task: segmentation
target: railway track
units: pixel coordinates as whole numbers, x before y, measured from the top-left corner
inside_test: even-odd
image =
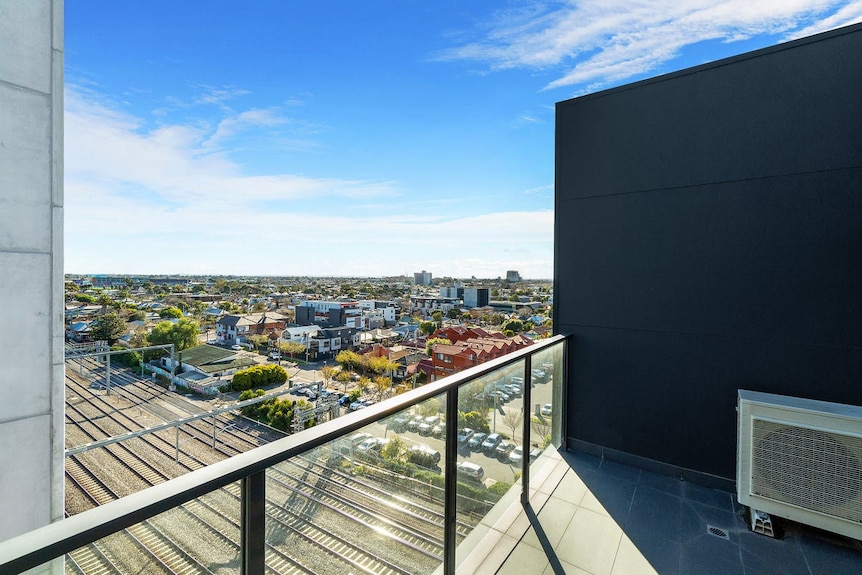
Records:
[[[358,479],[307,455],[268,470],[266,570],[273,575],[317,572],[298,558],[328,556],[322,572],[335,573],[349,572],[373,575],[402,575],[433,570],[442,559],[443,514],[421,494],[414,498],[407,489],[397,495],[369,479]],[[143,486],[156,484],[177,475],[261,445],[270,432],[246,420],[227,415],[183,424],[179,431],[149,433],[139,438],[97,449]],[[164,572],[197,573],[209,572],[183,547],[168,542],[182,538],[183,531],[207,535],[198,538],[228,554],[239,552],[238,485],[234,484],[212,494],[208,501],[196,500],[126,531],[140,546],[164,563]],[[103,390],[94,390],[72,370],[67,370],[67,386],[76,401],[67,404],[67,427],[75,437],[90,442],[147,427],[143,421],[108,403]],[[112,402],[123,402],[158,419],[181,417],[175,409],[200,409],[182,398],[168,408],[157,404],[173,396],[152,382],[139,380],[119,370],[112,372]],[[67,458],[67,478],[98,505],[117,498],[108,478],[99,477],[77,456]],[[97,548],[66,557],[68,573],[116,573],[109,554]],[[464,537],[472,525],[459,521],[458,535]],[[184,525],[172,536],[172,525]],[[212,436],[218,435],[215,450]]]

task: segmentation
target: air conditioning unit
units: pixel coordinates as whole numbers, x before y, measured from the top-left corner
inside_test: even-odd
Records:
[[[862,540],[862,407],[742,390],[738,390],[738,431],[737,494],[739,503],[769,514]]]

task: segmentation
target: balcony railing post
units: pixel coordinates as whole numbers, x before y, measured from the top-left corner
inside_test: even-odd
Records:
[[[446,395],[445,459],[444,476],[444,548],[443,571],[444,575],[454,575],[456,564],[457,526],[457,446],[458,408],[458,387],[447,390]]]
[[[522,469],[522,482],[521,501],[525,506],[529,501],[530,461],[531,419],[531,407],[532,371],[531,367],[532,363],[532,354],[525,355],[524,362],[523,416],[522,427],[522,459],[521,463]]]
[[[241,484],[241,516],[242,520],[241,531],[241,543],[242,575],[263,575],[265,570],[265,529],[266,525],[265,508],[265,470],[243,477]]]

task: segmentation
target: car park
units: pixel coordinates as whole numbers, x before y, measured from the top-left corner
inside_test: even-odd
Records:
[[[468,442],[474,434],[474,430],[470,428],[463,428],[458,431],[457,436],[457,443],[462,444]]]
[[[476,481],[481,481],[484,475],[483,467],[468,461],[457,463],[456,468],[458,475]]]
[[[522,446],[517,446],[509,453],[508,458],[508,463],[514,465],[520,465],[523,460],[523,450]]]
[[[431,430],[440,423],[440,418],[437,416],[427,416],[423,421],[418,427],[418,431],[420,435],[426,436],[431,434]]]
[[[548,403],[545,403],[542,408],[540,412],[542,416],[548,416],[552,415],[552,404]]]
[[[478,432],[473,434],[472,438],[468,442],[468,447],[472,450],[479,450],[483,442],[487,436],[487,434],[482,432]]]
[[[494,454],[499,460],[504,462],[508,460],[509,454],[516,448],[515,444],[507,441],[501,441],[494,450]]]
[[[510,379],[510,383],[515,385],[522,386],[523,386],[524,382],[524,378],[519,376],[512,376]]]
[[[502,440],[501,434],[497,433],[492,433],[485,438],[481,445],[481,450],[487,454],[492,454],[496,448]]]

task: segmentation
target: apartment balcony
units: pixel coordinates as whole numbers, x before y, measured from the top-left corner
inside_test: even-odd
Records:
[[[97,573],[168,572],[211,573],[499,573],[680,574],[858,573],[862,560],[861,543],[798,525],[788,525],[783,540],[749,532],[733,494],[674,477],[561,448],[567,388],[571,385],[565,370],[568,338],[559,336],[368,408],[166,482],[0,544],[0,573],[20,573],[33,568],[40,572]],[[477,398],[504,382],[523,378],[522,396],[507,409],[490,411],[487,422],[492,431],[507,432],[523,449],[521,458],[495,457],[458,442],[458,418],[446,416],[475,409]],[[442,439],[420,438],[442,454],[436,471],[408,472],[406,466],[383,465],[370,443],[357,443],[357,432],[392,441],[397,436],[408,445],[419,437],[405,432],[404,416],[431,412],[441,415],[446,427]],[[358,519],[349,506],[371,498],[379,508]],[[354,489],[356,479],[368,492],[345,496],[341,489]],[[518,422],[502,414],[520,413]]]

